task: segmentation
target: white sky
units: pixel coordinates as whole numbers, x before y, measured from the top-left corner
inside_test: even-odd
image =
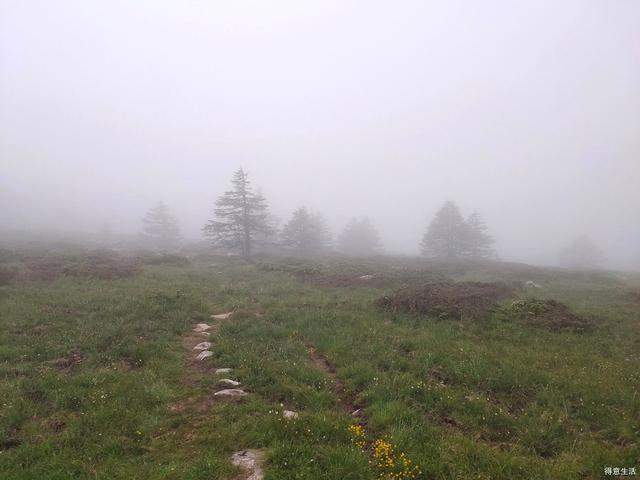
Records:
[[[336,231],[353,215],[369,215],[379,227],[389,251],[413,253],[432,213],[447,199],[457,200],[465,214],[476,208],[486,218],[503,258],[552,263],[559,248],[577,234],[587,233],[606,250],[613,266],[640,265],[640,4],[637,0],[489,1],[230,1],[60,1],[0,0],[0,225],[16,228],[54,226],[95,231],[108,221],[116,231],[136,231],[147,207],[161,198],[174,209],[187,236],[197,237],[216,197],[227,188],[232,171],[243,165],[283,220],[302,203],[323,213]]]

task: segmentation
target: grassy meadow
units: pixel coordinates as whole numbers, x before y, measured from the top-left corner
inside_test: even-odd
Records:
[[[10,279],[0,286],[0,478],[4,480],[129,479],[213,480],[243,478],[229,460],[232,452],[251,447],[265,452],[264,473],[267,480],[302,479],[584,479],[603,478],[603,467],[640,467],[640,275],[602,272],[582,273],[507,264],[448,265],[403,258],[293,260],[284,258],[261,258],[250,264],[234,258],[198,256],[187,262],[147,262],[133,275],[96,278],[90,274]],[[405,285],[442,281],[498,281],[517,286],[513,298],[506,299],[481,318],[442,318],[381,309],[375,301]],[[512,301],[532,297],[559,300],[593,325],[585,331],[547,329],[514,315]],[[212,357],[198,363],[185,343],[197,322],[212,323],[211,314],[235,310],[210,337]],[[211,395],[221,388],[214,368],[233,368],[227,376],[240,382],[249,395],[239,400],[222,400]],[[285,408],[300,413],[297,419],[282,418]],[[520,288],[525,281],[535,281],[543,288]],[[361,275],[375,275],[371,280],[357,280]]]

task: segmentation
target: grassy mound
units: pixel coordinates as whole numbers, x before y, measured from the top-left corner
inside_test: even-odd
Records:
[[[573,313],[565,304],[551,299],[543,300],[533,298],[531,299],[514,301],[511,306],[511,310],[528,323],[537,326],[549,329],[554,331],[565,330],[583,331],[588,329],[592,326],[591,322]]]
[[[384,296],[377,300],[377,305],[385,310],[406,312],[432,316],[460,319],[468,317],[477,318],[496,306],[498,301],[513,295],[513,288],[503,283],[462,282],[458,283],[442,282],[424,284],[419,287],[411,287],[402,289],[390,296]]]

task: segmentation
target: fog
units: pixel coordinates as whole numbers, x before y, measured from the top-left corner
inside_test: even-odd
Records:
[[[484,216],[502,259],[553,265],[559,249],[579,234],[587,234],[604,250],[611,268],[640,268],[640,3],[635,0],[498,1],[312,2],[288,1],[72,1],[52,2],[0,0],[0,227],[3,231],[50,229],[92,232],[108,223],[114,232],[137,233],[144,212],[159,199],[167,203],[178,218],[185,237],[199,240],[216,198],[227,189],[233,172],[241,165],[267,198],[274,214],[284,221],[301,204],[323,213],[335,233],[353,216],[369,215],[378,228],[387,252],[415,254],[426,225],[445,200],[456,200],[465,215],[476,209]]]

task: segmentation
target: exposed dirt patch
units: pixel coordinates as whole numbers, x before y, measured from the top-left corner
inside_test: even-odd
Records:
[[[111,279],[131,277],[135,275],[141,270],[140,265],[136,260],[108,252],[100,251],[72,257],[58,256],[24,257],[23,262],[26,268],[24,277],[29,280],[53,280],[62,276],[67,276],[106,279]]]
[[[0,451],[18,447],[22,442],[19,440],[14,438],[8,437],[10,438],[1,439],[0,442]]]
[[[498,301],[514,294],[514,288],[503,283],[462,282],[458,283],[442,282],[435,282],[416,287],[403,288],[392,295],[379,298],[376,303],[379,307],[389,311],[398,311],[438,317],[459,319],[468,318],[479,318],[497,305]]]
[[[69,372],[74,370],[82,363],[84,359],[84,355],[79,351],[75,351],[64,357],[54,359],[47,362],[55,368],[59,370]]]
[[[48,425],[49,429],[55,433],[61,433],[66,427],[66,422],[63,421],[58,419],[51,419],[48,423]]]
[[[575,314],[563,303],[550,299],[545,300],[535,299],[522,300],[514,301],[511,306],[511,311],[529,324],[554,331],[571,330],[581,332],[589,329],[593,326],[592,322]]]

